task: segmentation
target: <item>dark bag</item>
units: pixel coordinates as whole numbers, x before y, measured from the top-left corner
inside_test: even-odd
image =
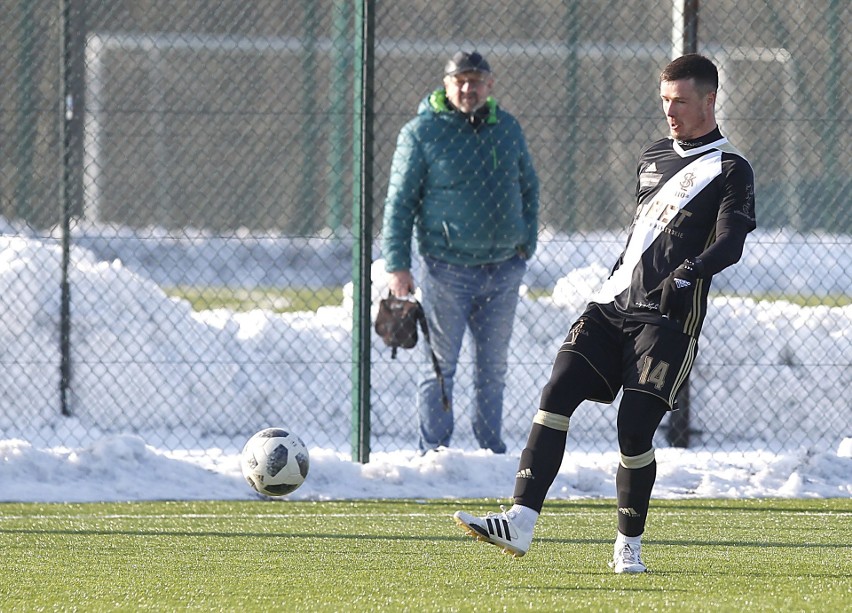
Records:
[[[391,358],[395,359],[398,348],[410,349],[416,346],[418,339],[417,329],[419,324],[425,340],[430,346],[430,350],[433,367],[440,385],[443,406],[445,410],[450,411],[450,404],[445,389],[444,379],[436,356],[431,347],[427,321],[421,304],[414,297],[398,298],[389,292],[387,297],[380,300],[378,313],[375,324],[375,329],[386,345],[392,348]]]
[[[396,358],[396,353],[398,348],[410,349],[416,346],[418,340],[417,325],[425,316],[420,303],[413,298],[399,298],[389,294],[387,298],[381,299],[375,325],[376,332],[382,338],[386,345],[392,348],[392,358]]]

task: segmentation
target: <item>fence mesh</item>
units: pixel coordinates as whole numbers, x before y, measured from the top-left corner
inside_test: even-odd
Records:
[[[353,444],[353,300],[353,254],[364,240],[373,248],[373,302],[383,289],[378,233],[396,135],[423,97],[440,85],[441,67],[456,49],[478,49],[496,71],[495,98],[522,122],[542,185],[539,249],[527,273],[511,346],[503,431],[512,451],[520,451],[556,350],[572,322],[620,252],[633,211],[635,162],[641,147],[666,133],[657,93],[658,71],[671,59],[682,3],[611,2],[437,3],[415,0],[371,4],[341,0],[263,1],[118,0],[107,3],[2,0],[4,50],[0,62],[0,120],[5,153],[0,160],[0,310],[2,381],[0,437],[29,439],[34,445],[77,446],[114,432],[134,432],[163,449],[210,453],[239,446],[254,430],[284,424],[315,445],[348,452]],[[696,47],[721,67],[717,117],[723,132],[755,168],[759,230],[750,236],[743,261],[715,278],[711,308],[689,389],[689,445],[695,448],[829,446],[852,433],[847,390],[852,382],[849,176],[849,85],[851,4],[838,0],[743,3],[723,0],[700,6]],[[378,451],[416,448],[415,399],[419,354],[403,351],[395,361],[374,335],[370,355],[370,447]],[[572,420],[572,432],[595,448],[612,449],[614,408],[588,403]],[[455,385],[456,445],[474,447],[467,412],[472,401],[471,348],[465,343]],[[374,54],[372,142],[356,142],[360,117],[358,47],[364,43]],[[353,171],[368,149],[373,225],[363,236],[353,222],[359,182]],[[375,10],[375,39],[361,40],[363,9]]]

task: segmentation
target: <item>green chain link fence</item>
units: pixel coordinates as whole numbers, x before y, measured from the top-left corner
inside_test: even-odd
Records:
[[[847,391],[852,383],[852,279],[847,264],[852,243],[849,130],[851,4],[840,0],[756,2],[639,1],[490,3],[370,2],[335,0],[238,1],[116,0],[111,2],[0,0],[4,46],[0,64],[2,286],[0,439],[23,438],[36,445],[76,446],[111,432],[135,432],[162,449],[209,454],[239,446],[255,429],[286,424],[311,443],[368,459],[368,452],[415,448],[416,353],[403,351],[395,361],[369,330],[368,311],[382,289],[378,232],[395,136],[427,93],[439,86],[442,65],[455,50],[475,48],[487,56],[496,74],[495,97],[523,124],[542,184],[540,247],[528,270],[512,343],[504,425],[511,452],[520,451],[556,349],[590,293],[616,259],[632,215],[635,160],[643,145],[666,134],[657,94],[657,75],[686,41],[720,66],[718,117],[723,132],[755,166],[759,230],[750,237],[742,263],[719,276],[688,396],[688,421],[667,425],[667,443],[694,448],[824,446],[852,433]],[[613,448],[612,408],[589,404],[572,420],[572,431],[596,448]],[[466,408],[471,403],[470,354],[465,345],[456,386],[456,445],[473,448]],[[373,261],[374,285],[357,275]]]

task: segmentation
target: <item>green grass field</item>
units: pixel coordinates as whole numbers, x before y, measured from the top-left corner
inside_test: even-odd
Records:
[[[249,290],[218,287],[199,287],[177,286],[163,288],[167,295],[189,301],[194,311],[223,308],[239,312],[257,309],[262,309],[280,313],[289,312],[315,311],[322,306],[339,306],[343,299],[343,287],[312,289],[314,288],[282,288],[260,287]],[[790,296],[765,294],[752,296],[755,300],[774,301],[788,301],[799,306],[819,306],[840,307],[852,303],[852,296]],[[550,289],[530,289],[527,295],[534,300],[552,296]]]
[[[524,558],[512,559],[494,547],[466,538],[450,517],[458,507],[474,512],[496,510],[495,501],[398,501],[292,502],[288,501],[99,503],[95,504],[0,504],[0,610],[5,611],[270,611],[278,608],[291,611],[842,611],[852,606],[852,502],[847,499],[812,500],[714,500],[654,501],[642,555],[651,572],[635,576],[615,575],[607,566],[615,530],[615,510],[611,500],[554,501],[547,504],[531,550]]]
[[[343,287],[325,288],[283,288],[261,287],[249,289],[218,287],[200,287],[176,286],[163,288],[164,292],[171,297],[187,300],[195,311],[225,308],[239,312],[257,309],[269,310],[277,313],[315,311],[322,306],[335,306],[343,303]]]

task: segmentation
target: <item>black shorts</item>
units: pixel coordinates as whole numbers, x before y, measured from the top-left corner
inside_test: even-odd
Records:
[[[598,381],[586,381],[587,389],[586,398],[598,402],[610,403],[614,400],[620,388],[648,393],[658,397],[673,409],[677,394],[689,375],[698,351],[697,339],[676,330],[649,323],[626,318],[592,302],[571,328],[559,352],[569,352],[583,357],[601,377]]]

